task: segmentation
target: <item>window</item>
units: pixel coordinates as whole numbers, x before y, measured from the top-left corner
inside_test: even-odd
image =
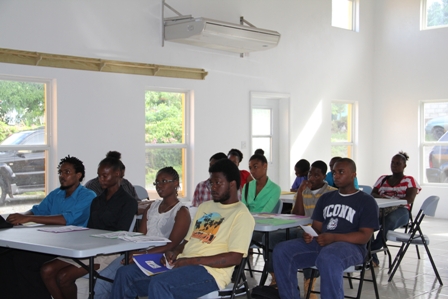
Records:
[[[332,0],[332,26],[349,30],[358,31],[358,0]]]
[[[49,143],[46,137],[47,127],[47,99],[50,82],[43,80],[33,80],[27,79],[19,80],[6,77],[0,77],[0,214],[6,214],[14,212],[22,212],[29,209],[33,205],[38,203],[45,197],[46,185],[46,159],[49,148]]]
[[[422,29],[431,29],[444,27],[448,27],[448,0],[422,0],[421,19],[422,20],[421,25]]]
[[[272,111],[270,108],[253,108],[252,111],[252,153],[257,149],[264,149],[264,155],[270,163],[272,159],[271,155],[272,151]]]
[[[440,101],[422,102],[420,111],[421,113],[421,122],[422,126],[421,133],[421,150],[424,175],[421,181],[427,183],[448,183],[448,100],[444,101]]]
[[[331,105],[331,157],[337,156],[353,158],[354,146],[354,117],[353,113],[354,109],[354,103],[333,102]]]
[[[186,159],[188,144],[186,136],[187,135],[186,106],[187,93],[171,92],[147,91],[145,94],[145,116],[146,172],[146,188],[149,192],[152,198],[157,197],[153,183],[155,180],[157,171],[165,167],[170,166],[174,167],[179,174],[180,180],[180,185],[179,196],[184,196],[186,183],[185,178]]]

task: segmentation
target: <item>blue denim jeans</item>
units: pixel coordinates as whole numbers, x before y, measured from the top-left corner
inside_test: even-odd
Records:
[[[344,298],[343,281],[343,271],[350,266],[363,262],[365,251],[362,246],[344,242],[337,242],[321,247],[314,238],[311,243],[307,243],[300,238],[279,243],[274,249],[273,257],[274,263],[274,269],[276,276],[277,284],[281,298],[296,299],[300,299],[300,290],[298,289],[297,270],[317,266],[320,272],[321,278],[321,298],[327,299],[328,298],[335,299]]]
[[[97,299],[109,299],[112,288],[112,283],[101,279],[97,279],[94,289],[95,295],[93,296]],[[101,276],[109,278],[113,280],[115,277],[117,270],[124,266],[120,263],[124,259],[124,255],[121,255],[100,272]],[[88,273],[87,276],[88,278]]]
[[[213,276],[209,274],[203,266],[186,266],[170,270],[160,274],[152,276],[147,276],[134,264],[121,267],[116,274],[110,299],[125,299],[123,298],[133,299],[137,296],[147,296],[152,299],[190,299],[199,297],[219,289]]]
[[[393,230],[406,224],[409,222],[409,210],[404,207],[399,207],[398,209],[392,212],[385,216],[384,223],[384,233],[386,237],[388,230]],[[376,250],[382,248],[384,245],[383,239],[380,233],[376,235],[376,239],[372,242],[371,246],[371,250]],[[380,224],[382,224],[381,219],[380,220]]]

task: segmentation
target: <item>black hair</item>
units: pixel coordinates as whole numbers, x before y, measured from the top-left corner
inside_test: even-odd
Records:
[[[240,187],[241,181],[240,172],[238,168],[231,160],[227,159],[222,159],[212,165],[209,169],[209,173],[214,173],[221,172],[229,183],[235,180],[237,191]]]
[[[356,165],[354,161],[352,159],[348,158],[341,158],[336,162],[338,163],[345,162],[349,164],[351,169],[352,169],[353,172],[356,172]]]
[[[115,171],[119,170],[120,171],[124,171],[125,169],[124,165],[121,160],[121,153],[120,153],[116,151],[110,151],[106,154],[106,158],[100,161],[99,165],[97,166],[99,167],[103,166],[104,167],[110,167]]]
[[[264,153],[265,153],[263,149],[257,149],[254,151],[254,155],[263,155],[264,157]]]
[[[398,156],[400,157],[405,161],[403,162],[407,163],[405,162],[409,160],[409,155],[405,152],[404,151],[400,151],[399,153],[394,156]]]
[[[72,157],[69,155],[60,160],[60,162],[57,167],[57,169],[61,169],[60,168],[63,163],[67,163],[72,164],[75,170],[75,173],[81,173],[81,176],[79,180],[81,182],[85,176],[85,168],[82,161],[75,157]]]
[[[252,155],[249,161],[255,160],[259,160],[261,162],[265,164],[267,163],[267,160],[265,156],[263,155],[255,154],[253,155]]]
[[[314,162],[310,165],[313,167],[321,170],[322,174],[325,176],[327,172],[327,166],[325,162],[320,160],[318,160]]]
[[[243,155],[241,151],[237,149],[232,149],[228,152],[227,156],[233,155],[231,156],[237,156],[239,160],[240,163],[243,159]]]
[[[295,168],[297,168],[302,171],[304,172],[308,172],[310,169],[310,164],[306,159],[302,159],[300,160],[295,164]]]
[[[227,155],[224,154],[226,153],[220,152],[217,153],[210,157],[209,161],[214,160],[212,159],[216,160],[227,159]]]
[[[173,179],[174,180],[179,181],[179,175],[178,173],[173,167],[169,166],[170,167],[165,167],[161,169],[157,172],[156,176],[156,178],[159,174],[164,173],[171,176]]]

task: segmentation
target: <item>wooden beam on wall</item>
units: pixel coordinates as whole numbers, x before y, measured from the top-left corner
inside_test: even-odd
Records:
[[[208,73],[203,69],[150,64],[98,59],[74,56],[61,55],[17,50],[0,48],[0,62],[7,63],[61,68],[81,70],[131,74],[137,75],[165,77],[204,80]]]

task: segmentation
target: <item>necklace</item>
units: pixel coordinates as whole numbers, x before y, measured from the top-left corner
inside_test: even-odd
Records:
[[[163,206],[165,202],[162,202],[159,207],[159,212],[161,213],[165,213],[171,210],[179,201],[178,200],[173,204],[171,205],[166,208],[161,207]]]

